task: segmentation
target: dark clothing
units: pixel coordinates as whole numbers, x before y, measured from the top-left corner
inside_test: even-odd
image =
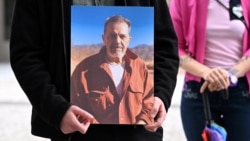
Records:
[[[145,121],[148,124],[153,124],[153,119],[151,113],[154,102],[153,83],[153,78],[148,75],[150,75],[148,71],[147,67],[143,60],[138,57],[138,56],[128,49],[127,48],[126,55],[123,57],[125,58],[123,78],[123,87],[121,96],[118,93],[112,77],[111,71],[107,62],[107,58],[106,47],[103,47],[98,53],[87,58],[80,62],[76,67],[72,75],[71,80],[71,102],[92,114],[98,123],[105,124],[134,124],[141,120]]]
[[[162,141],[163,137],[163,129],[162,127],[158,128],[156,132],[155,133],[145,130],[143,126],[138,126],[122,125],[118,126],[108,125],[91,125],[87,132],[89,132],[87,134],[83,136],[82,134],[78,133],[79,132],[73,134],[71,137],[65,138],[66,137],[62,138],[61,136],[55,137],[52,138],[51,141],[99,141],[100,139],[104,141]],[[108,132],[102,132],[107,130],[108,128]]]
[[[158,128],[156,132],[150,132],[146,130],[145,130],[143,126],[123,125],[116,126],[108,125],[91,125],[91,126],[87,132],[86,136],[82,136],[80,133],[76,133],[71,137],[71,141],[97,141],[101,140],[106,141],[162,141],[163,137],[163,131],[162,127]],[[108,129],[109,129],[109,131],[105,131]],[[98,130],[99,131],[101,132],[99,134]]]
[[[16,0],[16,3],[13,18],[10,45],[10,59],[12,68],[20,85],[26,94],[33,107],[32,114],[32,134],[44,137],[51,137],[54,135],[63,135],[59,129],[61,120],[67,110],[71,105],[69,101],[70,99],[70,10],[71,0]],[[172,24],[167,5],[165,0],[116,0],[116,5],[155,6],[155,33],[154,37],[155,55],[154,84],[155,86],[154,95],[161,98],[167,109],[170,105],[171,99],[176,83],[176,77],[178,70],[179,61],[177,53],[177,39]]]
[[[219,92],[215,92],[209,93],[209,97],[211,109],[211,113],[214,121],[220,125],[225,128],[228,134],[227,141],[244,141],[249,140],[250,136],[249,123],[250,125],[250,101],[248,93],[248,84],[245,76],[239,79],[239,81],[236,87],[230,87],[228,91],[229,92],[229,96],[228,100],[223,99],[222,96],[223,93]],[[185,131],[188,141],[202,141],[201,134],[205,126],[204,107],[203,108],[202,96],[199,92],[202,82],[201,83],[194,81],[190,81],[185,84],[184,89],[182,94],[181,107],[181,115],[182,119],[183,127]]]

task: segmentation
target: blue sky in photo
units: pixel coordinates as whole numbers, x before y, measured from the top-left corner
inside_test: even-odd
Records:
[[[153,30],[154,22],[154,18],[153,7],[128,7],[121,6],[123,7],[113,6],[81,6],[72,6],[71,13],[71,45],[87,45],[103,43],[102,39],[102,35],[104,30],[104,24],[106,19],[111,16],[116,15],[121,15],[130,20],[131,24],[131,36],[132,38],[129,47],[133,47],[142,44],[153,45],[153,40],[154,28]]]

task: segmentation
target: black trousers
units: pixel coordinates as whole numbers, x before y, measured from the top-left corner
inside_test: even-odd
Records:
[[[155,132],[150,132],[146,130],[145,129],[143,126],[137,125],[91,125],[86,134],[84,135],[81,134],[77,132],[72,134],[70,139],[68,140],[71,141],[101,141],[99,140],[108,141],[162,141],[163,139],[163,128],[161,127]],[[58,141],[56,140],[51,140],[54,141]]]

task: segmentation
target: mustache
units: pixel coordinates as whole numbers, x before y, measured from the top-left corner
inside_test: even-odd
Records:
[[[110,48],[113,49],[119,48],[124,49],[125,47],[121,45],[111,45]]]

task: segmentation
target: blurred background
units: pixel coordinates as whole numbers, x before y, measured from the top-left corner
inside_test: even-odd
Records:
[[[8,53],[9,55],[8,44],[9,44],[10,30],[12,16],[13,8],[15,0],[1,0],[0,3],[0,61],[3,62],[8,62],[9,60]]]
[[[9,43],[11,22],[14,4],[16,0],[0,0],[0,113],[1,111],[0,118],[0,141],[12,141],[16,140],[21,141],[48,141],[50,140],[31,135],[30,131],[31,129],[30,125],[31,113],[31,106],[29,102],[16,80],[9,63]],[[172,104],[169,110],[165,121],[163,125],[164,129],[164,141],[185,141],[185,137],[182,128],[180,117],[180,113],[179,109],[180,103],[181,90],[183,83],[183,70],[180,69],[177,78],[177,83],[172,102]],[[170,2],[169,0],[166,2]]]

